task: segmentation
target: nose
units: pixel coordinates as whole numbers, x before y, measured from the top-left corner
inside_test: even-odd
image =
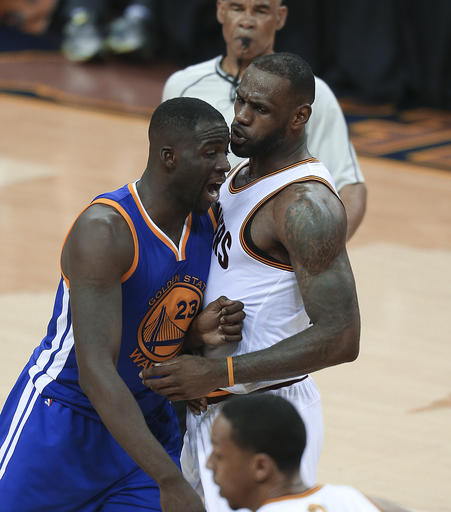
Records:
[[[208,468],[206,469],[213,470],[212,457],[212,455],[210,454],[207,460],[206,466]]]
[[[247,10],[243,11],[239,21],[239,24],[240,28],[249,29],[250,29],[254,28],[255,24],[255,19],[252,13],[248,8]]]
[[[235,101],[235,121],[241,124],[246,126],[250,125],[251,121],[251,110],[249,106],[245,103],[240,103],[237,101]]]
[[[230,170],[230,164],[225,154],[221,153],[218,158],[217,161],[216,170],[220,172],[222,176]]]

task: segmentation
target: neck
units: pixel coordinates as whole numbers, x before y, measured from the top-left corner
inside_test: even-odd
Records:
[[[248,66],[254,59],[260,56],[270,54],[274,52],[274,41],[270,41],[264,49],[259,51],[259,55],[245,55],[248,53],[243,47],[242,54],[235,54],[235,51],[232,46],[227,46],[227,52],[221,63],[222,69],[228,74],[241,77]]]
[[[151,174],[149,169],[146,170],[142,177],[137,183],[137,188],[139,196],[145,210],[155,224],[177,245],[179,242],[185,221],[189,213],[189,209],[184,206],[174,198],[167,188],[155,179],[151,179]]]
[[[306,145],[305,136],[303,136],[300,142],[287,148],[278,148],[263,155],[258,155],[250,157],[248,174],[250,179],[256,179],[264,176],[276,170],[284,168],[293,164],[311,157]]]
[[[224,72],[235,77],[241,78],[244,72],[250,63],[252,61],[244,59],[240,57],[236,58],[235,57],[231,57],[227,55],[223,59],[221,63],[221,67]]]
[[[257,512],[262,506],[270,501],[293,495],[299,494],[307,492],[309,488],[303,484],[303,483],[298,477],[295,479],[286,481],[285,479],[281,479],[280,481],[273,484],[270,488],[264,489],[259,498],[258,503],[253,506],[256,508],[251,508],[252,512]]]

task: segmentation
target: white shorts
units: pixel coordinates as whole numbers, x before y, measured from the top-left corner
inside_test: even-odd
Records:
[[[187,429],[182,450],[181,461],[182,470],[185,477],[192,486],[204,499],[207,512],[230,512],[227,501],[219,495],[219,488],[214,482],[212,472],[206,468],[207,460],[212,450],[210,439],[210,432],[212,424],[220,409],[220,404],[208,405],[208,410],[200,415],[194,415],[191,411],[187,411],[186,425]],[[309,487],[316,484],[318,464],[323,442],[323,420],[320,394],[313,380],[310,376],[304,380],[290,386],[266,392],[280,396],[290,401],[296,408],[305,422],[307,437],[307,445],[301,460],[301,473],[304,484]]]

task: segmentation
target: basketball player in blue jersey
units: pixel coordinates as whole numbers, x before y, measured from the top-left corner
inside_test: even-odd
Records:
[[[240,342],[204,349],[204,358],[186,354],[168,363],[142,370],[143,381],[153,390],[175,400],[207,396],[208,409],[198,407],[199,416],[187,413],[187,431],[182,453],[182,468],[185,476],[204,498],[207,512],[225,512],[230,510],[205,466],[211,447],[209,439],[212,423],[219,411],[220,402],[235,394],[266,392],[281,395],[292,403],[303,418],[307,431],[307,444],[300,468],[303,481],[308,486],[315,485],[319,458],[322,446],[323,421],[320,394],[309,373],[356,359],[359,351],[360,319],[354,279],[346,251],[346,213],[328,169],[310,154],[306,145],[305,126],[310,116],[315,93],[315,80],[309,65],[300,57],[287,53],[275,53],[257,58],[248,66],[238,87],[231,133],[231,150],[240,157],[250,157],[228,174],[219,199],[218,220],[205,299],[206,304],[213,301],[218,290],[244,303],[246,315]]]
[[[150,150],[147,166],[141,178],[113,192],[98,196],[77,218],[64,242],[61,258],[61,278],[47,335],[36,349],[9,396],[0,417],[0,508],[2,512],[56,511],[61,512],[135,512],[139,511],[198,512],[205,510],[200,499],[183,477],[179,469],[180,434],[175,414],[169,400],[146,389],[138,375],[141,369],[172,359],[180,350],[189,326],[201,308],[208,273],[215,221],[207,211],[217,197],[229,165],[226,156],[230,133],[221,114],[205,102],[190,98],[180,98],[163,103],[156,109],[149,127]],[[221,297],[197,318],[195,329],[186,338],[194,344],[239,341],[242,304]]]

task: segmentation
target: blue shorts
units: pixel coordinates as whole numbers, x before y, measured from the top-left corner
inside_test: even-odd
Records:
[[[114,439],[100,421],[83,415],[60,403],[42,397],[33,386],[26,367],[9,395],[0,417],[0,507],[2,512],[118,512],[161,511],[158,486],[147,474],[142,471]],[[176,417],[171,404],[167,402],[147,421],[150,429],[175,462],[179,466],[180,434]]]

